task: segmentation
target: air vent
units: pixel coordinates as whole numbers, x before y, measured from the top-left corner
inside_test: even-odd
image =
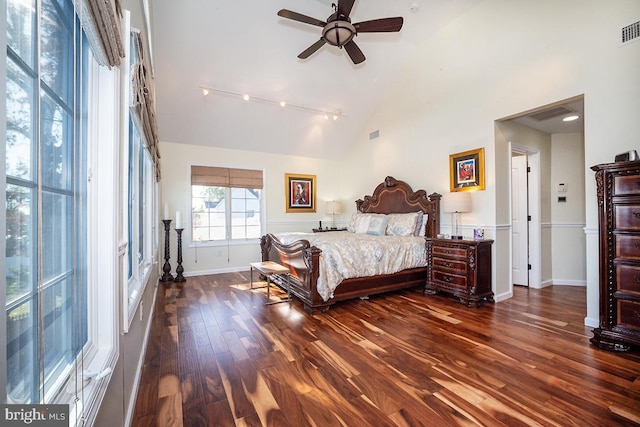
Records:
[[[631,24],[626,26],[621,29],[621,41],[622,45],[635,41],[640,39],[640,21]]]
[[[547,120],[553,118],[571,113],[575,112],[574,111],[563,106],[557,106],[546,110],[531,114],[528,116],[536,120],[541,121]]]
[[[379,130],[375,130],[369,134],[369,140],[373,140],[378,138],[380,134],[379,135]]]

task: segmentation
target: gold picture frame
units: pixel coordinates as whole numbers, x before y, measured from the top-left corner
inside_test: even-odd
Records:
[[[312,213],[316,212],[316,175],[297,174],[285,173],[285,180],[286,208],[286,213]]]
[[[449,157],[450,169],[450,192],[485,190],[484,167],[484,147],[450,155]]]

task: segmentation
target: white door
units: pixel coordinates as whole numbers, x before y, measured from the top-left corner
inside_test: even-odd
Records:
[[[512,157],[512,255],[512,270],[513,284],[529,286],[528,271],[528,204],[527,175],[527,156],[515,154]]]

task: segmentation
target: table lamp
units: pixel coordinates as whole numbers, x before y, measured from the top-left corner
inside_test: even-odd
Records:
[[[342,206],[341,202],[337,201],[333,200],[335,201],[328,201],[326,204],[326,211],[327,213],[332,215],[332,222],[331,229],[336,229],[335,222],[335,215],[337,214],[341,214],[342,212]]]
[[[454,226],[451,237],[451,239],[458,240],[464,239],[460,231],[459,213],[471,212],[471,194],[468,192],[451,192],[443,195],[442,202],[443,211],[451,213],[453,218],[452,222]]]

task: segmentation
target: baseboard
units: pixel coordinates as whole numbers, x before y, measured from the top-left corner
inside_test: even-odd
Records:
[[[511,291],[509,292],[507,292],[500,294],[494,296],[494,300],[497,302],[503,301],[509,299],[513,297],[513,292]]]
[[[586,280],[563,280],[553,279],[552,282],[553,285],[572,286],[586,287],[587,285]]]
[[[600,320],[587,317],[585,317],[584,322],[584,323],[586,326],[595,328],[599,327],[599,321]]]
[[[244,267],[233,267],[216,269],[204,270],[192,271],[182,274],[186,277],[191,277],[217,274],[238,272],[249,271],[249,266]]]

